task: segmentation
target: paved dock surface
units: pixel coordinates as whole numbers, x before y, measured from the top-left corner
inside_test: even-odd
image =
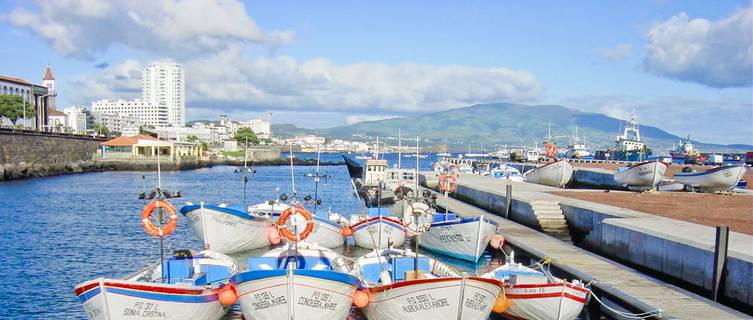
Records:
[[[499,223],[499,231],[511,245],[529,252],[540,252],[552,259],[554,265],[566,265],[579,271],[597,281],[594,285],[612,291],[616,290],[654,308],[663,310],[664,318],[687,319],[750,319],[751,317],[682,289],[641,274],[635,270],[621,265],[554,238],[532,229],[502,218],[486,211],[451,198],[446,201],[443,196],[439,196],[437,201],[439,205],[464,216],[477,216],[484,215]],[[534,192],[544,186],[531,186],[527,192]]]

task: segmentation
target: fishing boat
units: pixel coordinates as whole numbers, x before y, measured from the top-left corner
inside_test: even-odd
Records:
[[[668,168],[668,164],[658,160],[638,163],[627,167],[621,167],[614,175],[614,181],[632,190],[649,190],[655,188],[658,183],[662,181],[664,174]]]
[[[624,127],[621,135],[617,136],[615,147],[609,151],[612,160],[627,161],[643,161],[652,155],[652,151],[641,140],[640,130],[636,119],[637,117],[634,111],[630,116],[626,126]]]
[[[363,248],[374,249],[384,249],[391,245],[396,246],[400,246],[404,243],[406,234],[406,229],[399,217],[391,216],[389,208],[378,207],[376,208],[368,208],[367,215],[352,216],[350,230],[346,231],[345,234],[351,234],[356,245]]]
[[[589,293],[585,285],[578,281],[568,282],[562,279],[556,278],[544,272],[527,267],[512,260],[513,254],[508,262],[485,275],[504,282],[504,292],[509,301],[509,306],[504,313],[505,318],[537,320],[574,320],[581,312]]]
[[[583,139],[582,142],[578,134],[578,128],[576,125],[574,133],[571,137],[570,142],[568,149],[565,153],[565,157],[573,159],[582,159],[592,157],[591,153],[585,142],[585,132],[583,135]]]
[[[673,178],[677,181],[685,185],[703,192],[724,192],[732,190],[736,187],[741,178],[745,175],[747,169],[746,165],[741,164],[739,165],[724,166],[711,169],[704,172],[684,172],[674,174]]]
[[[451,153],[447,152],[440,152],[442,153],[437,153],[436,156],[439,157],[451,157],[452,155]]]
[[[369,320],[392,320],[396,319],[413,320],[442,320],[446,319],[487,320],[502,290],[502,281],[486,277],[462,276],[448,266],[428,257],[410,251],[390,248],[369,253],[356,260],[356,269],[370,297],[369,302],[362,310]]]
[[[362,306],[364,301],[368,302],[364,292],[359,292],[360,280],[354,276],[342,256],[327,248],[306,242],[290,242],[283,247],[272,250],[260,256],[253,256],[248,259],[247,271],[234,275],[231,279],[232,286],[237,293],[239,303],[245,319],[285,320],[294,319],[311,319],[315,320],[346,319],[354,302]]]
[[[198,253],[186,250],[180,250],[162,263],[157,263],[123,279],[99,278],[76,285],[74,291],[83,305],[88,319],[93,320],[142,319],[160,319],[177,320],[188,319],[211,320],[220,319],[234,302],[234,296],[230,301],[221,293],[227,290],[223,285],[228,282],[231,275],[237,272],[237,264],[232,258],[216,252],[204,250]]]
[[[421,237],[420,247],[445,255],[455,258],[468,261],[475,262],[480,258],[491,239],[491,237],[497,230],[498,224],[483,216],[477,217],[462,218],[451,212],[433,214],[431,226]]]
[[[233,253],[265,247],[279,241],[274,222],[270,217],[250,214],[243,208],[229,206],[224,204],[212,205],[203,203],[197,204],[189,203],[180,209],[180,213],[189,219],[192,227],[198,239],[204,243],[205,248],[222,253]]]
[[[312,214],[312,218],[315,222],[315,226],[308,239],[310,243],[315,243],[328,248],[334,248],[342,246],[345,241],[342,232],[346,221],[338,215],[330,214],[323,216],[324,213],[316,212]],[[250,214],[261,218],[268,217],[273,220],[278,219],[282,213],[290,208],[289,204],[279,201],[269,201],[249,206],[248,210]]]
[[[549,186],[561,188],[568,184],[573,177],[574,167],[566,159],[561,159],[533,169],[525,173],[524,176],[526,181]]]
[[[503,163],[491,169],[490,176],[497,178],[505,179],[513,181],[523,182],[527,179],[521,174],[519,170],[512,166]]]
[[[689,163],[698,163],[698,158],[702,158],[699,148],[696,148],[690,139],[689,134],[686,140],[680,140],[678,144],[672,149],[668,150],[673,162],[682,164]],[[703,162],[703,158],[702,160],[699,162]]]

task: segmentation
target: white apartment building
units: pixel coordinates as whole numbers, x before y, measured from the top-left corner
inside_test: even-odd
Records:
[[[139,129],[142,124],[141,119],[137,117],[122,115],[124,114],[114,114],[94,112],[92,114],[94,123],[98,123],[103,125],[108,128],[111,132],[115,131],[119,132],[123,135],[131,136],[139,133]]]
[[[187,127],[165,126],[163,127],[156,127],[155,130],[160,138],[163,139],[179,141],[187,141],[188,136],[196,136],[201,141],[209,143],[219,143],[222,141],[221,136],[221,130],[217,127],[201,126],[203,127]]]
[[[155,126],[164,126],[168,125],[168,109],[164,106],[156,105],[140,99],[132,100],[123,100],[121,99],[113,101],[105,99],[92,102],[92,112],[99,114],[106,114],[114,116],[120,115],[126,117],[134,117],[140,119],[141,124]]]
[[[157,62],[159,63],[152,63],[143,70],[142,83],[142,90],[143,100],[147,103],[160,107],[164,107],[167,112],[167,125],[178,126],[185,126],[186,119],[185,100],[185,82],[184,73],[182,65],[175,63]]]
[[[262,119],[253,119],[240,123],[241,127],[246,127],[251,129],[259,139],[269,139],[271,135],[271,127],[270,122]]]
[[[61,111],[66,114],[66,125],[72,133],[79,134],[83,134],[91,125],[88,112],[85,108],[76,106],[66,108]]]

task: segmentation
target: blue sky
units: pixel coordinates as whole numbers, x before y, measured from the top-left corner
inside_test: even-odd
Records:
[[[1,1],[0,7],[0,74],[20,76],[37,82],[41,78],[45,64],[52,64],[60,88],[59,105],[89,105],[93,99],[139,97],[140,68],[154,60],[173,60],[186,65],[189,119],[207,119],[225,113],[240,119],[273,112],[275,123],[291,123],[307,127],[329,127],[361,120],[417,114],[474,104],[504,101],[531,104],[555,104],[624,118],[634,108],[643,123],[708,142],[753,144],[753,30],[753,6],[750,1],[631,1],[617,2],[583,1],[552,2],[530,5],[525,2],[485,1],[336,2],[265,1],[253,2],[200,0],[183,2],[74,0],[44,1]]]

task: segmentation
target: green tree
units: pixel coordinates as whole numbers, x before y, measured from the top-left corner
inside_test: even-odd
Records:
[[[98,134],[104,135],[106,136],[110,134],[110,130],[104,125],[99,123],[95,123],[92,125],[92,129]]]
[[[194,142],[198,140],[198,137],[194,135],[188,135],[186,138],[187,141],[190,142]]]
[[[208,151],[209,148],[207,143],[205,142],[201,142],[201,147],[202,151]]]
[[[22,119],[24,115],[28,118],[35,118],[35,111],[33,106],[29,103],[24,103],[23,98],[17,95],[10,95],[0,94],[0,116],[3,116],[9,119],[16,125],[17,120]]]
[[[239,128],[236,133],[234,137],[234,139],[238,141],[239,144],[245,144],[247,140],[249,144],[256,144],[260,143],[254,132],[249,128]]]

